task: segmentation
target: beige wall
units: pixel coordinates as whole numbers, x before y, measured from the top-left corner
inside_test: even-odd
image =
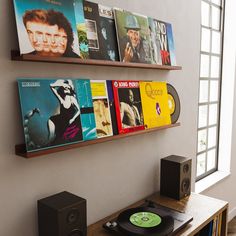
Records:
[[[0,154],[0,235],[11,236],[37,236],[37,223],[36,200],[64,190],[72,192],[87,199],[88,207],[88,224],[92,223],[137,200],[142,198],[159,189],[159,162],[161,158],[171,154],[175,154],[195,158],[196,145],[197,111],[200,38],[200,1],[190,0],[180,0],[176,3],[172,0],[151,0],[147,1],[127,0],[101,0],[100,3],[123,8],[171,22],[173,26],[175,39],[177,60],[178,64],[183,66],[183,71],[166,71],[104,67],[22,62],[15,62],[10,60],[10,50],[16,47],[17,43],[13,11],[13,6],[6,0],[1,0],[0,27],[1,31],[0,58],[0,77],[1,81],[0,92],[1,121]],[[14,154],[14,145],[23,142],[23,137],[16,85],[16,78],[21,76],[32,77],[87,77],[93,79],[106,79],[165,80],[174,85],[178,91],[181,101],[180,127],[110,142],[72,150],[27,160]],[[227,183],[227,191],[219,195],[223,199],[234,200],[229,197],[232,181],[221,182],[222,186]],[[219,196],[216,188],[214,194]]]

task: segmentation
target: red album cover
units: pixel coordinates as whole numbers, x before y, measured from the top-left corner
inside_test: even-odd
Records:
[[[119,133],[127,133],[139,130],[144,130],[143,114],[141,100],[139,85],[139,81],[112,81],[113,87],[115,105],[117,122],[118,130]]]

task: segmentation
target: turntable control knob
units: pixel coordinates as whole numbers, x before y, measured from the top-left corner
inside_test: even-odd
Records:
[[[115,222],[108,222],[104,225],[106,225],[106,227],[111,228],[113,228],[117,226],[117,222],[113,221]]]
[[[111,222],[107,222],[105,225],[108,227],[111,227],[112,223],[111,225]]]
[[[113,221],[115,222],[112,222],[112,227],[116,227],[117,226],[117,222]]]

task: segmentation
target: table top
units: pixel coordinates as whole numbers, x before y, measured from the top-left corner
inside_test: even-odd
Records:
[[[173,209],[177,211],[185,213],[193,217],[193,221],[192,221],[185,227],[179,231],[176,235],[187,236],[194,235],[202,228],[210,222],[214,217],[228,208],[228,203],[224,201],[206,196],[200,194],[192,193],[188,196],[179,201],[177,200],[162,196],[158,193],[156,193],[143,199],[101,220],[95,223],[88,226],[88,231],[87,236],[111,236],[112,234],[106,231],[102,226],[106,222],[115,218],[123,211],[126,209],[139,206],[144,203],[147,199],[152,201],[163,206]]]

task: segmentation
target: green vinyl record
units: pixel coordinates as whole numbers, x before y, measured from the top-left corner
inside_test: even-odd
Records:
[[[154,213],[150,212],[138,212],[133,214],[132,214],[129,219],[132,224],[139,227],[148,228],[154,227],[160,224],[161,222],[162,221],[160,216]]]

